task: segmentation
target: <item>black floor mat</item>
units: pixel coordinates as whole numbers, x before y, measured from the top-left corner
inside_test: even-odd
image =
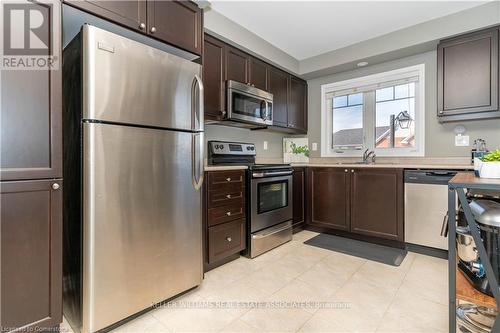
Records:
[[[404,259],[407,253],[406,249],[400,249],[351,239],[327,234],[320,234],[304,242],[305,244],[322,248],[374,261],[394,266],[399,266]]]

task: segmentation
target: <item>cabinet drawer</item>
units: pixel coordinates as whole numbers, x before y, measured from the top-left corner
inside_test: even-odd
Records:
[[[234,188],[238,186],[244,187],[245,176],[244,178],[245,172],[242,170],[237,170],[233,171],[225,171],[209,172],[208,183],[209,191],[221,189],[227,187]]]
[[[245,220],[243,219],[233,221],[208,228],[209,248],[209,262],[212,263],[244,250],[246,246],[245,229]]]
[[[208,226],[212,226],[237,219],[245,217],[245,212],[243,202],[242,202],[231,205],[227,205],[218,207],[210,208],[208,210]]]
[[[227,205],[236,205],[238,204],[243,205],[244,189],[238,188],[240,189],[234,188],[236,189],[230,189],[219,191],[210,191],[208,194],[208,207],[210,208],[222,206]]]

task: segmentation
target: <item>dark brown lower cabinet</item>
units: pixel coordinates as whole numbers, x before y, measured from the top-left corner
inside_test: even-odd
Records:
[[[245,225],[245,218],[208,228],[208,245],[209,243],[208,256],[210,262],[216,262],[241,251],[246,248]]]
[[[226,171],[211,171],[205,173],[205,178],[203,194],[203,224],[204,272],[226,263],[239,257],[240,252],[246,249],[246,201],[245,170],[230,170]]]
[[[16,181],[0,183],[1,191],[0,199],[1,211],[0,227],[1,257],[1,313],[1,330],[7,332],[19,330],[36,332],[43,328],[48,328],[58,325],[62,320],[62,180],[38,180],[36,181]]]
[[[304,228],[305,220],[305,193],[306,187],[305,183],[306,177],[306,168],[302,167],[293,167],[293,190],[292,194],[293,206],[293,220],[292,224],[294,232],[296,232]]]
[[[308,175],[308,193],[310,212],[310,223],[320,226],[340,230],[349,231],[350,227],[349,214],[349,199],[350,181],[349,173],[342,168],[309,168]]]
[[[309,223],[313,226],[365,236],[389,240],[397,242],[404,242],[403,210],[404,206],[403,189],[403,170],[395,168],[362,168],[320,167],[308,169],[308,201]]]
[[[399,169],[362,168],[364,169],[355,169],[351,176],[351,199],[350,232],[399,241],[403,242],[403,222],[403,207],[404,203],[403,182],[403,170]]]

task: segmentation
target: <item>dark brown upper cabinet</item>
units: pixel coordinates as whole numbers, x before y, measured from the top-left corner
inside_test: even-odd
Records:
[[[9,332],[22,327],[24,332],[36,332],[43,328],[47,328],[55,326],[62,322],[62,186],[61,180],[39,180],[37,181],[24,181],[2,182],[1,187],[0,204],[2,208],[0,222],[0,236],[1,256],[0,265],[1,275],[0,314],[2,331]]]
[[[290,75],[287,73],[279,69],[271,67],[268,71],[268,91],[273,94],[273,124],[276,126],[288,127],[288,101],[289,87]]]
[[[61,70],[13,70],[11,71],[2,71],[2,81],[6,83],[1,85],[0,130],[0,140],[2,148],[0,150],[0,179],[5,180],[15,180],[49,178],[62,178],[62,83]],[[49,9],[45,4],[36,3],[42,10],[46,10],[48,15]],[[60,50],[53,49],[52,53],[61,59]],[[55,45],[51,41],[49,45]]]
[[[351,232],[370,236],[404,242],[403,222],[404,224],[403,215],[404,198],[403,189],[403,169],[362,168],[351,170],[351,203],[350,224]]]
[[[226,46],[225,53],[225,65],[226,63],[225,76],[226,80],[232,80],[247,84],[249,83],[249,77],[248,72],[250,57],[245,53],[235,48],[230,46]]]
[[[196,54],[201,55],[202,51],[203,37],[203,11],[196,5],[189,1],[177,1],[147,0],[147,6],[148,28],[149,33],[157,38]]]
[[[198,55],[202,55],[203,35],[203,10],[191,1],[134,0],[101,1],[95,0],[63,0],[67,3],[103,18],[140,32]]]
[[[205,118],[210,119],[218,119],[222,116],[225,109],[225,44],[219,40],[214,38],[209,35],[205,34],[203,56],[203,69]]]
[[[499,34],[498,27],[464,35],[441,41],[438,46],[438,117],[441,122],[474,119],[500,117],[499,107]]]
[[[310,214],[310,223],[317,226],[346,231],[350,231],[350,221],[349,216],[350,198],[349,194],[350,188],[350,182],[349,173],[342,168],[323,168],[308,168],[308,192],[307,197],[309,202]]]
[[[203,78],[205,89],[204,99],[205,103],[205,120],[210,121],[221,121],[226,110],[225,92],[227,80],[234,80],[273,93],[273,129],[294,134],[307,134],[307,82],[271,65],[205,33],[204,37],[203,66]]]
[[[290,79],[290,88],[288,108],[288,127],[295,129],[303,133],[307,133],[307,83],[304,81],[296,78],[292,76]]]
[[[119,1],[72,0],[65,0],[65,2],[82,9],[130,28],[141,31],[146,31],[147,26],[146,15],[146,1],[141,0]]]
[[[249,83],[254,86],[260,89],[268,91],[267,78],[268,65],[264,62],[252,57],[249,62]]]

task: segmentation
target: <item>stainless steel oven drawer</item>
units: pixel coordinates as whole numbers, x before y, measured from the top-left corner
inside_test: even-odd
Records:
[[[252,234],[251,233],[250,240],[251,244],[250,249],[250,257],[253,258],[270,250],[282,244],[292,240],[292,221],[290,220]]]

